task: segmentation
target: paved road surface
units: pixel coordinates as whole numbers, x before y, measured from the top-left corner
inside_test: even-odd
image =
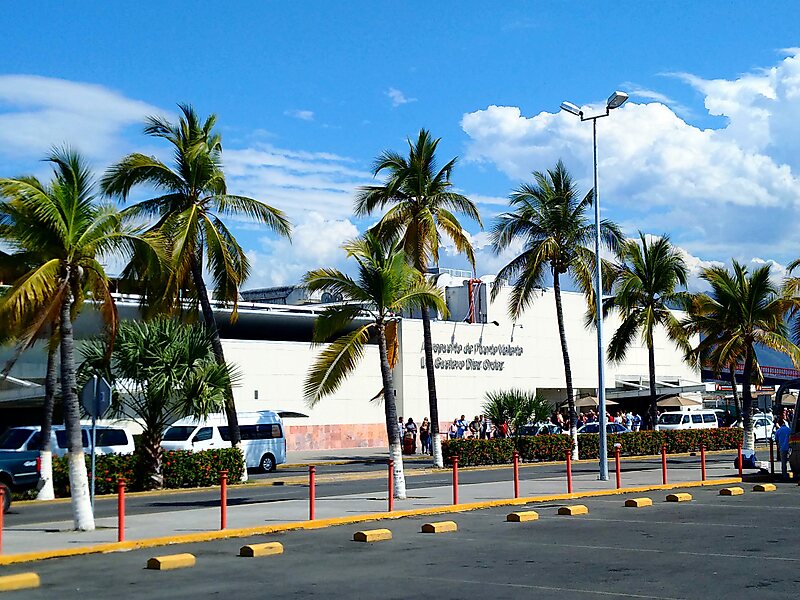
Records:
[[[418,532],[423,519],[411,518],[270,536],[56,560],[2,568],[2,574],[34,570],[42,576],[41,589],[8,594],[8,598],[75,599],[140,597],[154,600],[180,598],[376,598],[382,600],[401,598],[515,599],[519,598],[556,599],[629,598],[663,600],[754,599],[761,600],[793,598],[800,580],[800,539],[792,525],[800,514],[797,486],[785,483],[774,493],[748,493],[737,497],[719,497],[716,489],[692,489],[693,503],[665,504],[663,493],[648,493],[655,506],[639,509],[623,508],[621,497],[585,499],[590,515],[577,517],[558,517],[556,505],[529,506],[541,514],[539,521],[521,524],[503,522],[509,508],[477,511],[436,518],[457,520],[460,530],[454,534],[426,535]],[[193,552],[197,557],[197,567],[169,572],[144,571],[147,558],[160,553]],[[236,557],[241,544],[280,540],[286,549],[284,555],[252,559]],[[395,539],[370,545],[350,541],[357,528],[390,527]]]

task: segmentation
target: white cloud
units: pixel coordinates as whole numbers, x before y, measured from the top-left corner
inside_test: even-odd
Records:
[[[358,228],[347,219],[329,219],[316,211],[305,214],[294,229],[291,243],[283,239],[264,238],[260,240],[261,248],[248,252],[252,268],[251,278],[246,282],[246,288],[296,284],[309,269],[323,267],[336,267],[343,268],[345,264],[345,253],[341,247],[343,243],[359,235]]]
[[[330,218],[348,217],[352,212],[354,193],[357,187],[372,182],[371,174],[353,167],[351,159],[330,153],[294,151],[280,148],[267,144],[258,144],[246,149],[226,149],[223,156],[229,187],[242,193],[262,200],[284,210],[292,217],[302,211],[316,211]]]
[[[315,116],[313,111],[308,110],[292,109],[284,111],[284,115],[297,119],[307,121],[313,121]]]
[[[141,101],[130,99],[115,91],[100,85],[29,75],[0,75],[0,154],[12,160],[39,158],[52,146],[68,143],[92,159],[103,159],[118,153],[123,146],[121,135],[125,129],[134,125],[141,127],[147,115],[164,113],[160,109]]]
[[[800,216],[800,80],[800,56],[788,56],[772,68],[731,79],[706,80],[683,74],[681,78],[705,95],[705,105],[710,114],[724,116],[727,120],[719,129],[702,129],[689,124],[660,102],[639,104],[632,101],[598,122],[600,186],[604,209],[622,217],[628,229],[671,233],[674,240],[696,254],[721,259],[770,255],[781,261],[795,257],[792,226]],[[591,126],[568,114],[543,112],[527,118],[514,106],[491,106],[464,115],[461,126],[470,138],[467,155],[468,160],[492,163],[514,180],[529,179],[531,171],[550,168],[561,157],[587,189],[591,170]]]
[[[409,103],[415,102],[418,100],[416,98],[412,98],[406,97],[404,93],[400,90],[393,87],[390,87],[385,93],[386,96],[389,97],[392,103],[393,107],[397,107]]]

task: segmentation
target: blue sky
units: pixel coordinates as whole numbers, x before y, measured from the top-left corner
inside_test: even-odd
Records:
[[[192,102],[201,113],[218,113],[230,188],[284,208],[297,227],[292,247],[245,222],[235,227],[254,264],[249,286],[292,283],[310,267],[343,263],[339,245],[368,224],[350,217],[353,188],[370,181],[369,164],[383,148],[404,149],[404,139],[425,126],[441,137],[441,158],[461,157],[452,181],[478,202],[487,224],[503,207],[504,197],[532,171],[550,168],[560,157],[587,188],[591,170],[590,126],[557,111],[562,99],[581,104],[601,103],[615,88],[630,92],[631,102],[599,123],[603,214],[619,221],[627,232],[668,233],[685,251],[695,273],[712,260],[775,261],[776,274],[800,253],[794,241],[800,193],[800,33],[789,16],[796,10],[791,3],[699,2],[642,3],[476,2],[223,3],[162,1],[132,3],[30,2],[0,40],[0,174],[46,173],[38,160],[51,145],[67,142],[87,153],[99,171],[129,150],[164,155],[167,149],[140,134],[142,117],[155,112],[173,116],[177,101]],[[494,272],[508,257],[493,257],[475,223],[465,223],[478,249],[478,274]],[[464,261],[445,252],[442,265],[461,267]]]

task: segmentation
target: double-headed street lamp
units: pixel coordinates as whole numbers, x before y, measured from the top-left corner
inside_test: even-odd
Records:
[[[620,91],[615,91],[606,101],[605,112],[587,117],[581,108],[570,102],[562,102],[560,108],[565,111],[577,116],[583,121],[592,121],[593,127],[593,171],[594,183],[593,194],[595,213],[595,252],[596,266],[595,289],[598,365],[598,386],[597,393],[600,417],[599,438],[599,480],[608,480],[606,399],[605,386],[605,362],[603,336],[602,301],[602,280],[600,246],[600,207],[598,189],[597,160],[597,134],[596,123],[597,119],[608,116],[611,110],[619,107],[627,101],[629,95]]]

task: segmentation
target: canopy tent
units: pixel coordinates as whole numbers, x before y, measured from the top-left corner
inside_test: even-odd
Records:
[[[599,408],[599,401],[597,397],[593,396],[588,396],[579,399],[575,403],[575,408]],[[609,406],[616,405],[619,403],[606,399],[606,405]]]
[[[657,402],[657,406],[662,407],[697,407],[702,406],[702,400],[698,400],[681,395],[676,396],[672,396],[664,399]]]

